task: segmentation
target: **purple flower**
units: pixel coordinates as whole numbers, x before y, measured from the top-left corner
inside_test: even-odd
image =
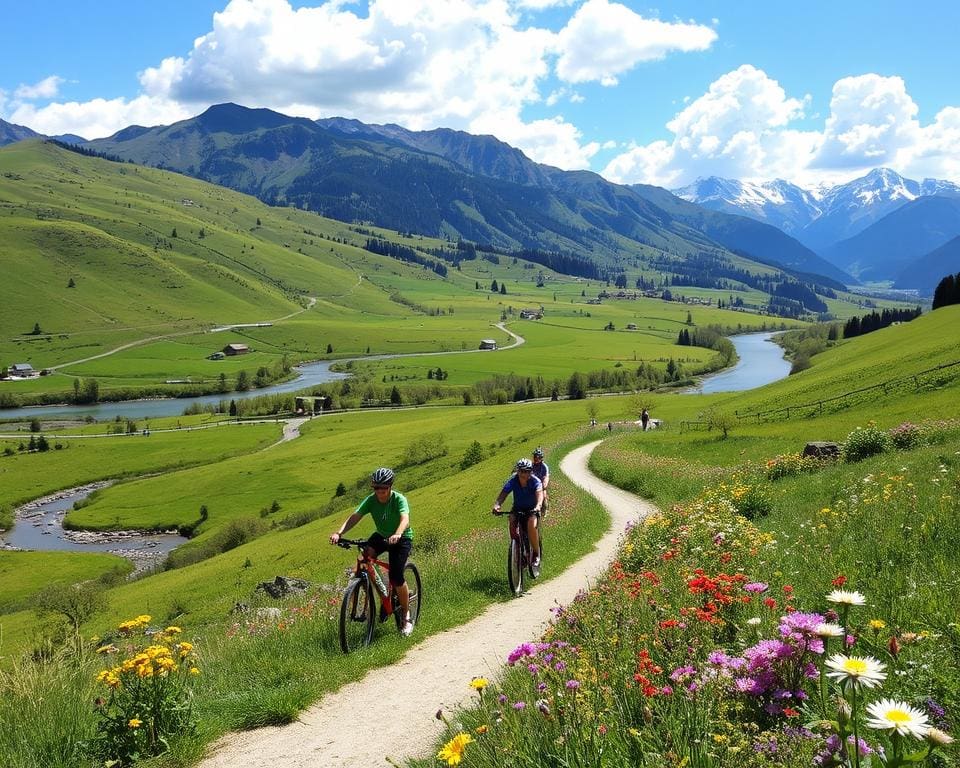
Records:
[[[578,680],[572,679],[566,682],[565,687],[569,690],[574,690],[579,688],[580,684]]]
[[[537,686],[538,693],[539,692],[544,692],[547,688],[548,687],[546,683],[540,682]]]
[[[697,670],[693,667],[688,665],[686,666],[679,667],[670,674],[670,679],[676,682],[681,682],[695,675]]]
[[[751,583],[747,583],[742,587],[745,591],[757,594],[767,591],[769,587],[768,584],[761,582],[755,582]]]
[[[527,666],[528,671],[534,676],[538,674],[539,668],[537,664],[532,663]]]
[[[508,657],[508,664],[513,665],[522,658],[536,655],[536,647],[531,643],[523,643],[511,652]]]
[[[504,704],[508,701],[508,697],[503,694],[501,694],[497,696],[497,700],[499,704]]]
[[[565,663],[562,660],[557,662],[554,666],[554,668],[557,672],[561,672],[565,671],[566,667]]]
[[[513,708],[518,711],[524,710],[526,705],[524,701],[519,701],[513,704]]]

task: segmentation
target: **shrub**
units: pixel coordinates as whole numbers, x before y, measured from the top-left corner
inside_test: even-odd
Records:
[[[901,450],[905,450],[913,448],[920,444],[922,440],[922,431],[920,427],[910,422],[904,422],[889,431],[890,440],[895,448]]]
[[[399,466],[401,468],[411,467],[423,464],[433,459],[441,457],[449,453],[443,434],[432,436],[426,436],[416,439],[407,446]]]
[[[461,470],[467,469],[483,460],[484,456],[483,449],[480,443],[475,440],[468,448],[460,464]]]
[[[842,456],[846,462],[855,462],[883,452],[889,447],[890,439],[886,432],[879,429],[872,421],[867,427],[859,427],[848,435],[842,449]]]
[[[791,453],[779,455],[767,461],[764,468],[767,479],[772,480],[818,471],[823,465],[823,459],[812,457],[806,457],[799,453]]]

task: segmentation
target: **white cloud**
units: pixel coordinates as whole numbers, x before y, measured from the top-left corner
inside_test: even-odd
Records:
[[[609,178],[627,183],[642,182],[673,186],[690,181],[698,175],[715,175],[741,178],[764,177],[771,168],[792,160],[780,151],[780,142],[790,121],[802,116],[806,100],[788,97],[782,87],[760,70],[750,65],[744,65],[716,79],[704,95],[692,101],[666,125],[674,136],[672,142],[658,141],[646,147],[633,147],[609,163],[603,173]],[[804,145],[805,135],[791,131],[790,144],[795,151],[810,152]]]
[[[56,75],[51,75],[33,85],[21,84],[14,92],[13,96],[14,100],[19,101],[41,99],[50,99],[56,97],[59,92],[60,85],[65,82],[64,79]]]
[[[873,73],[860,76],[843,78],[835,83],[831,102],[831,114],[826,120],[823,143],[813,162],[814,166],[829,169],[876,167],[896,162],[899,151],[915,145],[920,139],[920,127],[916,118],[918,107],[907,93],[904,81],[899,77],[883,77]]]
[[[750,180],[786,179],[807,186],[848,181],[876,167],[887,166],[911,178],[933,177],[960,180],[960,107],[946,107],[929,126],[921,126],[917,119],[918,109],[901,78],[872,74],[843,78],[835,83],[829,112],[821,130],[792,128],[790,124],[803,117],[810,97],[789,97],[777,82],[759,69],[745,65],[718,78],[703,95],[689,103],[666,125],[673,139],[655,141],[645,146],[634,145],[610,161],[602,173],[612,180],[627,183],[642,182],[677,188],[699,177],[713,175]]]
[[[562,117],[542,114],[532,122],[522,115],[532,106],[554,109],[563,98],[578,104],[585,97],[563,83],[596,82],[611,86],[636,64],[675,52],[707,49],[717,36],[711,29],[692,23],[667,23],[643,18],[623,5],[605,0],[587,0],[572,12],[573,0],[370,0],[365,6],[344,0],[328,0],[311,7],[292,8],[289,0],[231,0],[212,19],[211,30],[196,39],[191,51],[168,57],[139,74],[141,93],[133,99],[96,99],[86,103],[39,103],[55,97],[56,80],[30,87],[19,102],[5,105],[33,128],[46,133],[75,132],[87,136],[107,135],[131,123],[160,124],[198,113],[211,104],[228,101],[309,117],[342,115],[368,122],[397,122],[411,129],[484,127],[539,160],[562,167],[585,167],[598,148]],[[557,30],[559,13],[570,19],[558,33],[525,20],[542,10]]]
[[[557,75],[563,80],[571,83],[598,82],[606,86],[616,85],[618,76],[631,69],[639,62],[661,59],[673,51],[689,52],[706,50],[717,38],[716,32],[708,27],[691,23],[670,23],[645,18],[619,3],[612,3],[607,0],[587,0],[576,12],[571,20],[558,35],[558,44],[561,52],[557,65]]]
[[[86,102],[53,103],[40,108],[25,103],[14,110],[9,121],[26,126],[46,135],[73,133],[88,139],[104,137],[112,134],[122,127],[133,125],[151,126],[170,123],[189,117],[192,113],[178,103],[143,96],[130,100],[119,98],[110,100],[96,99]]]

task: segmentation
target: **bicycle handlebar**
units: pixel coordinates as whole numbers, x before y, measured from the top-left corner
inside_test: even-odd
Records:
[[[347,549],[356,546],[361,548],[367,546],[369,542],[366,540],[354,540],[341,537],[336,543],[337,546]]]

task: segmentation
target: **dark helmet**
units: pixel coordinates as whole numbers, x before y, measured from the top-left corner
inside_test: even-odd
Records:
[[[520,459],[516,463],[516,471],[527,470],[532,470],[533,465],[531,461],[525,457]]]
[[[533,456],[536,458],[540,458],[542,459],[544,455],[544,452],[542,448],[538,446],[533,452]]]
[[[371,477],[373,484],[382,485],[392,485],[394,478],[394,473],[392,469],[383,467],[377,469],[373,472]]]

